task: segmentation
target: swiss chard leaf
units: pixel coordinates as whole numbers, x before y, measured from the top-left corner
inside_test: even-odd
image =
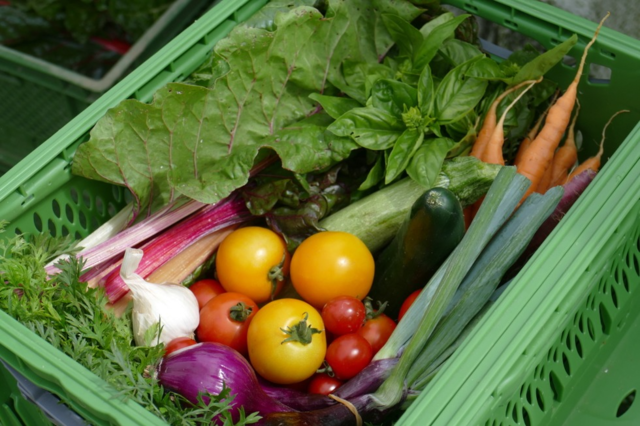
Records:
[[[471,77],[466,77],[465,74],[477,59],[473,59],[460,65],[449,72],[438,87],[436,93],[435,104],[436,118],[440,124],[445,124],[453,122],[465,115],[475,107],[482,98],[488,85],[487,81]]]
[[[300,6],[308,6],[315,7],[320,0],[271,0],[252,16],[242,24],[256,28],[261,28],[273,31],[276,27],[275,18],[278,13],[287,13],[293,8]]]
[[[413,87],[405,83],[394,80],[385,79],[381,79],[376,81],[372,88],[371,93],[372,106],[390,113],[398,118],[401,118],[402,113],[409,108],[417,104],[417,90]]]
[[[328,130],[338,136],[345,137],[351,136],[357,144],[365,148],[375,150],[384,150],[392,147],[396,140],[400,135],[404,129],[404,124],[399,119],[387,112],[380,109],[368,107],[352,109],[338,119],[328,127]]]
[[[421,145],[424,139],[424,131],[414,128],[410,128],[405,130],[397,140],[388,158],[385,177],[385,184],[388,184],[394,181],[407,167],[411,159]]]
[[[427,188],[431,188],[436,180],[448,151],[454,146],[454,141],[448,138],[436,138],[425,141],[421,147],[416,152],[407,168],[408,175],[415,181]]]
[[[370,2],[363,0],[344,2],[332,0],[326,18],[314,8],[300,7],[288,13],[276,15],[276,31],[239,26],[226,38],[217,43],[215,53],[229,64],[229,72],[217,78],[211,88],[173,82],[157,92],[151,105],[128,99],[109,111],[92,130],[90,140],[77,149],[73,164],[73,172],[82,176],[128,187],[136,199],[138,207],[150,212],[181,194],[205,203],[215,203],[246,183],[252,166],[265,144],[265,137],[274,135],[278,130],[297,122],[315,110],[317,104],[308,97],[312,92],[330,95],[336,92],[334,85],[344,83],[341,66],[346,59],[375,64],[378,60],[378,28],[374,24],[363,26],[362,22],[374,22],[378,13]],[[315,154],[306,158],[282,159],[285,164],[294,163],[301,167],[294,172],[303,173],[332,164],[319,164]],[[341,155],[333,150],[326,158],[337,159]],[[398,2],[391,0],[378,0],[392,6]],[[331,145],[324,145],[321,150],[332,149]]]
[[[316,93],[314,93],[309,96],[310,99],[317,101],[326,113],[332,118],[336,119],[350,110],[362,106],[359,102],[347,97],[341,97],[321,95]]]
[[[430,62],[436,54],[442,45],[444,41],[452,37],[457,27],[470,15],[464,14],[445,22],[432,29],[423,41],[423,42],[415,53],[413,59],[413,65],[415,69],[420,70]]]

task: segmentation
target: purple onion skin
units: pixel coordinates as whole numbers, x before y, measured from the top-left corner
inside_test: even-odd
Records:
[[[258,411],[262,417],[269,413],[294,411],[293,409],[268,396],[259,385],[254,370],[244,357],[228,346],[216,343],[206,342],[186,348],[164,359],[158,369],[158,380],[167,389],[177,392],[194,404],[198,404],[198,394],[204,392],[217,395],[226,387],[231,389],[231,393],[236,395],[232,405],[234,409],[231,414],[234,422],[238,421],[238,413],[237,408],[243,407],[246,415]],[[204,397],[204,401],[208,403],[208,399]]]
[[[343,399],[349,399],[375,392],[390,373],[392,368],[397,364],[398,358],[393,358],[375,361],[371,363],[353,378],[342,385],[333,393]],[[289,388],[277,386],[258,377],[258,382],[267,395],[280,402],[296,410],[303,411],[308,411],[317,410],[335,405],[336,401],[323,395],[310,394]]]
[[[329,407],[317,410],[303,412],[275,413],[269,413],[262,420],[263,424],[267,426],[352,426],[356,423],[354,414],[342,403],[337,403]],[[372,394],[361,395],[349,400],[359,413],[363,420],[374,423],[378,423],[382,421],[386,415],[397,409],[406,396],[406,392],[401,402],[397,406],[391,407],[383,407],[376,400]]]
[[[343,399],[348,399],[375,392],[389,375],[399,360],[398,358],[390,358],[375,361],[366,366],[363,370],[354,377],[345,383],[336,390],[335,395]]]
[[[321,409],[335,404],[335,401],[323,395],[315,394],[310,394],[294,389],[280,386],[270,383],[258,376],[258,383],[266,394],[270,397],[295,410],[304,411]]]

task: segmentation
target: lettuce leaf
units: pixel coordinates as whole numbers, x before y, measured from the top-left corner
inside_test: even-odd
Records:
[[[100,119],[92,131],[88,142],[80,146],[74,158],[72,172],[78,175],[128,187],[137,202],[138,211],[145,209],[146,214],[171,201],[181,194],[205,203],[215,203],[246,183],[255,162],[273,150],[281,156],[284,165],[298,174],[325,168],[346,157],[354,145],[333,137],[317,139],[309,137],[311,130],[322,132],[322,127],[306,128],[301,138],[291,134],[277,138],[278,131],[314,113],[319,105],[308,96],[312,93],[337,94],[336,87],[344,83],[341,66],[345,60],[375,64],[392,43],[379,15],[393,11],[410,21],[421,11],[404,0],[357,0],[347,1],[331,0],[325,17],[316,9],[304,6],[276,15],[274,31],[240,25],[216,45],[208,84],[170,83],[156,93],[152,103],[145,104],[135,100],[125,100]]]

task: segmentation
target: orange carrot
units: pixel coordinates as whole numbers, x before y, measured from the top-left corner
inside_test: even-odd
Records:
[[[495,100],[491,105],[485,116],[482,128],[479,132],[470,154],[472,156],[481,159],[487,144],[496,126],[497,118],[497,109],[501,101],[508,95],[529,83],[529,81],[526,81],[507,89],[495,99]]]
[[[529,86],[520,93],[504,111],[494,130],[486,144],[481,157],[482,161],[486,163],[505,165],[505,163],[502,150],[504,142],[504,122],[508,112],[533,85],[541,81],[542,77],[537,80],[531,80],[525,81]]]
[[[554,104],[558,94],[557,90],[550,101],[549,105],[541,115],[525,137],[522,141],[517,152],[514,162],[516,166],[521,163],[522,159],[524,153],[538,133],[539,129],[541,126],[552,105]]]
[[[536,192],[542,194],[544,194],[549,187],[549,186],[551,182],[552,171],[553,169],[552,164],[549,164],[547,168],[545,170],[541,180],[540,181],[535,191]]]
[[[574,166],[577,160],[577,148],[575,142],[575,128],[576,120],[579,114],[580,106],[578,99],[576,99],[576,112],[568,130],[564,145],[557,150],[554,156],[551,171],[550,180],[548,184],[544,189],[545,190],[551,187],[564,184],[568,175],[568,171]]]
[[[595,156],[591,157],[586,160],[573,170],[569,176],[567,177],[566,182],[570,181],[576,176],[588,169],[598,172],[601,164],[601,159],[603,152],[603,147],[605,139],[605,133],[607,128],[614,118],[621,113],[631,112],[627,110],[622,110],[615,113],[608,121],[603,128],[602,137],[600,144],[599,150]]]
[[[535,191],[543,176],[545,170],[551,162],[553,155],[561,140],[568,126],[577,95],[577,89],[584,67],[588,50],[593,44],[605,20],[611,14],[607,13],[598,26],[593,37],[586,46],[575,77],[564,93],[551,108],[547,116],[544,126],[523,155],[521,163],[517,166],[518,172],[528,178],[532,182],[521,201]]]

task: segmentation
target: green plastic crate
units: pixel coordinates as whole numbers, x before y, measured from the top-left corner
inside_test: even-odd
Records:
[[[213,1],[209,0],[175,0],[171,5],[101,79],[94,79],[4,46],[0,46],[0,125],[0,176],[7,171],[109,89],[120,79],[138,66],[171,40]]]
[[[610,82],[590,82],[586,75],[580,86],[581,113],[578,124],[584,135],[583,158],[595,153],[604,123],[616,110],[629,109],[634,112],[619,116],[608,130],[605,157],[612,156],[596,180],[563,222],[417,401],[408,410],[398,424],[481,425],[535,425],[562,424],[569,419],[576,419],[574,424],[592,424],[580,417],[586,407],[610,425],[623,399],[640,385],[638,370],[625,356],[630,357],[640,331],[639,270],[640,126],[640,97],[633,91],[640,76],[640,43],[604,28],[587,61],[612,69]],[[47,231],[85,236],[125,204],[123,189],[71,176],[68,165],[77,146],[88,138],[89,130],[108,108],[131,96],[146,102],[165,82],[182,80],[202,62],[214,44],[235,26],[258,10],[267,0],[224,0],[8,172],[0,181],[0,217],[11,221],[9,231],[36,232]],[[0,357],[29,380],[59,396],[79,414],[94,424],[163,424],[136,404],[113,399],[116,392],[102,381],[0,311]],[[581,41],[569,54],[578,58],[596,25],[553,8],[530,0],[450,0],[446,2],[500,24],[551,47],[577,32]],[[548,77],[566,85],[576,69],[560,64]],[[619,418],[640,420],[638,403]],[[616,370],[615,388],[602,385],[598,380],[611,380]],[[613,405],[600,409],[611,399]]]

